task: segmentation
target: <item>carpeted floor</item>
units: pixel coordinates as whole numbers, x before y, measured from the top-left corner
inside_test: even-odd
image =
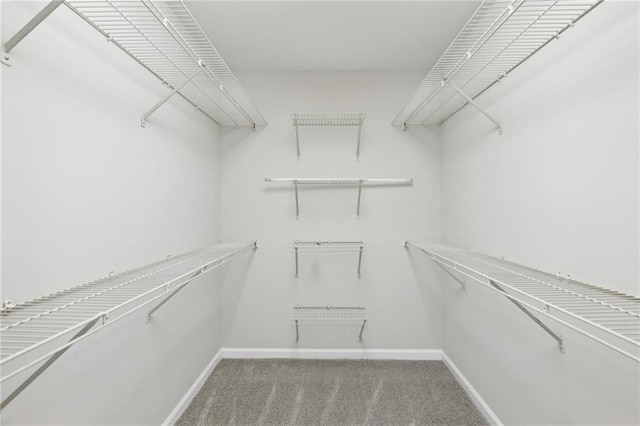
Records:
[[[219,425],[363,425],[373,424],[396,425],[478,425],[487,423],[444,364],[438,361],[308,360],[275,359],[261,360],[236,360],[226,359],[221,361],[178,422],[178,426]]]

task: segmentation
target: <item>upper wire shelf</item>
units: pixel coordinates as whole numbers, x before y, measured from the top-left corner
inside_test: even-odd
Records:
[[[219,125],[228,126],[255,126],[267,125],[265,120],[220,55],[181,0],[161,1],[149,0],[83,1],[67,0],[66,5],[134,59]],[[168,97],[143,117],[143,121],[164,102]]]
[[[362,255],[365,246],[362,241],[302,241],[296,240],[293,245],[295,256],[295,276],[298,277],[299,273],[299,253],[312,252],[320,252],[324,253],[331,252],[358,252],[358,258],[357,273],[359,278],[361,274]]]
[[[584,335],[630,358],[640,362],[640,298],[593,285],[584,283],[559,275],[551,274],[486,255],[434,243],[418,243],[406,241],[405,245],[425,255],[442,267],[455,279],[464,286],[463,277],[470,278],[507,297],[559,342],[561,351],[564,351],[564,340],[529,311],[534,311],[540,316],[548,318]]]
[[[0,408],[4,407],[30,383],[71,346],[105,327],[118,321],[126,316],[155,302],[155,306],[148,309],[147,320],[151,320],[153,313],[195,278],[214,269],[256,247],[254,243],[219,243],[211,247],[199,249],[189,253],[168,258],[162,261],[111,276],[0,310],[0,351],[1,383],[39,364],[39,368],[9,396],[3,399]]]
[[[474,99],[503,78],[531,56],[561,34],[604,0],[484,0],[480,6],[422,82],[394,120],[393,125],[425,124],[442,124],[469,102],[475,106]],[[501,131],[501,126],[493,117],[482,111]]]
[[[363,122],[366,117],[366,113],[291,113],[292,124],[295,125],[297,157],[300,158],[300,153],[299,126],[357,126],[358,128],[356,151],[356,158],[359,158],[360,151],[361,129]]]

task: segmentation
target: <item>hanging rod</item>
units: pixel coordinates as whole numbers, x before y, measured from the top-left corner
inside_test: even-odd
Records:
[[[147,118],[173,95],[178,94],[216,123],[223,126],[249,126],[255,130],[257,126],[267,125],[266,121],[187,8],[181,0],[131,0],[125,1],[95,0],[53,0],[43,10],[3,45],[2,61],[7,64],[10,59],[8,53],[31,31],[62,3],[79,16],[159,79],[172,91],[148,112],[141,117],[143,128]]]
[[[376,185],[409,185],[413,183],[413,179],[390,179],[368,178],[265,178],[265,182],[282,183],[289,183],[293,184],[296,204],[296,218],[299,219],[299,203],[298,188],[300,185],[319,186],[357,186],[358,188],[356,215],[358,218],[360,214],[360,207],[362,187],[367,185],[371,186]]]
[[[365,246],[362,241],[302,241],[296,240],[293,245],[295,256],[295,276],[298,277],[299,273],[299,253],[328,252],[358,252],[358,259],[357,274],[360,279],[361,273],[362,254]]]
[[[299,327],[306,325],[332,325],[359,326],[359,342],[362,342],[364,329],[368,320],[366,313],[366,308],[361,306],[300,306],[298,305],[293,307],[293,313],[290,320],[291,324],[295,325],[296,333],[296,343],[300,338]]]
[[[195,278],[220,266],[257,247],[254,243],[221,243],[118,274],[109,277],[0,310],[0,352],[1,383],[40,364],[39,368],[17,387],[0,404],[0,410],[7,405],[70,347],[123,318],[151,304],[158,303],[148,312],[147,319],[179,291]],[[42,356],[37,355],[51,347],[55,348]],[[72,334],[70,341],[60,342]]]
[[[366,117],[366,113],[335,113],[331,114],[327,113],[291,113],[290,117],[295,128],[297,156],[300,160],[299,126],[358,126],[356,153],[356,158],[359,158],[360,151],[361,129],[363,122]]]
[[[490,256],[436,243],[420,243],[405,241],[405,247],[412,249],[426,256],[442,267],[448,269],[451,273],[469,278],[506,297],[539,325],[559,343],[561,351],[566,350],[562,338],[541,322],[531,313],[533,312],[552,320],[640,363],[640,298],[635,297],[554,274],[551,274]]]
[[[568,0],[516,0],[512,1],[496,0],[484,0],[442,56],[427,75],[395,118],[392,124],[406,128],[410,124],[441,125],[469,102],[495,123],[500,132],[502,128],[499,123],[472,101],[506,76],[549,43],[554,40],[602,2],[604,0],[586,0],[582,1]]]

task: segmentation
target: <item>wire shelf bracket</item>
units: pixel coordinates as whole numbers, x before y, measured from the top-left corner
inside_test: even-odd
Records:
[[[155,76],[172,91],[141,117],[141,124],[144,128],[148,117],[177,93],[215,123],[222,126],[248,126],[255,131],[257,127],[267,125],[266,121],[187,8],[181,0],[133,0],[121,2],[106,0],[53,0],[27,24],[2,46],[1,63],[10,66],[11,60],[9,53],[18,43],[63,3],[72,11]]]
[[[484,0],[467,23],[417,88],[392,123],[406,129],[409,124],[441,125],[457,112],[470,103],[497,126],[499,134],[503,128],[498,121],[472,101],[500,81],[537,52],[559,36],[600,4],[604,0],[539,0],[535,1],[521,0]],[[457,95],[461,95],[465,100],[461,105]]]
[[[361,130],[363,122],[366,117],[366,113],[351,113],[347,114],[337,113],[332,114],[322,113],[291,113],[290,117],[295,128],[297,156],[299,160],[301,156],[300,151],[299,126],[358,126],[357,134],[356,157],[359,160],[361,135]]]
[[[300,214],[298,190],[300,186],[354,186],[358,188],[356,210],[356,216],[360,217],[361,196],[363,187],[369,185],[410,185],[414,182],[411,178],[403,179],[355,178],[265,178],[265,182],[280,183],[291,183],[294,188],[296,215],[296,219],[299,219]]]
[[[147,313],[147,323],[158,309],[196,278],[207,273],[257,247],[257,243],[221,243],[118,274],[112,274],[102,279],[17,305],[6,305],[0,312],[0,384],[36,366],[40,365],[28,378],[18,385],[0,405],[0,410],[6,406],[72,346],[108,326],[154,303],[158,303]]]
[[[299,342],[300,336],[300,326],[309,325],[332,325],[359,326],[359,331],[358,338],[359,342],[363,342],[363,333],[368,320],[365,307],[359,306],[304,306],[296,305],[293,309],[293,313],[290,320],[291,324],[295,325],[296,337],[296,342]]]
[[[548,273],[490,256],[436,243],[420,243],[405,241],[405,247],[424,255],[452,274],[464,276],[505,297],[513,303],[557,342],[561,353],[565,352],[565,343],[562,337],[541,321],[539,317],[544,317],[583,335],[633,360],[640,362],[640,298],[574,280],[569,277]]]
[[[296,240],[293,245],[295,257],[295,277],[299,277],[299,253],[310,252],[357,252],[358,254],[357,275],[359,279],[361,276],[361,272],[362,256],[365,245],[362,241],[302,241]]]

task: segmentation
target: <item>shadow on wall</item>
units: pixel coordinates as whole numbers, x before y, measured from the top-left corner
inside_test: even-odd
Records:
[[[244,256],[231,263],[227,264],[221,271],[219,277],[220,287],[218,292],[220,305],[221,342],[221,346],[224,347],[231,329],[230,326],[234,320],[239,301],[247,281],[248,272],[255,255],[255,248],[248,256]]]

